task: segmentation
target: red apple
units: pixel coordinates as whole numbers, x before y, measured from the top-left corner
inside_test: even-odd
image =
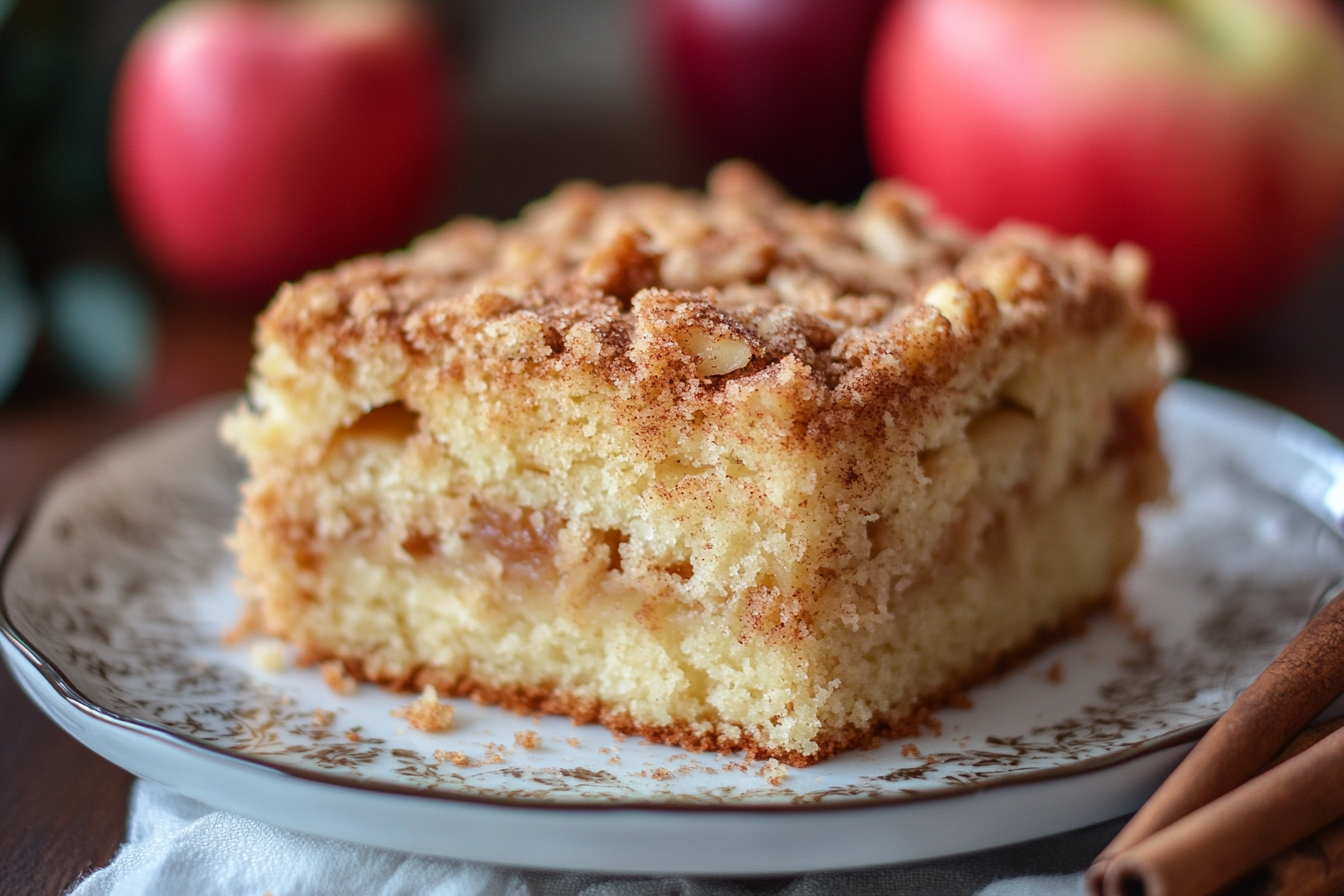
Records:
[[[252,298],[272,293],[281,281],[354,254],[392,248],[414,233],[433,206],[448,162],[452,107],[447,54],[427,16],[411,0],[314,0],[277,3],[252,0],[178,0],[148,20],[130,47],[116,87],[111,140],[113,178],[127,225],[146,255],[170,279],[198,294]]]
[[[842,193],[857,193],[869,178],[862,131],[862,89],[868,46],[887,0],[644,0],[643,21],[661,89],[711,162],[733,155],[751,158],[795,191],[813,198],[843,199]]]
[[[1329,9],[1312,0],[902,0],[884,21],[871,58],[867,95],[870,150],[878,173],[905,178],[931,191],[945,212],[985,229],[1008,217],[1029,220],[1110,243],[1128,239],[1147,247],[1153,258],[1152,293],[1175,309],[1183,330],[1195,339],[1225,333],[1249,321],[1292,281],[1334,235],[1344,212],[1344,35]]]

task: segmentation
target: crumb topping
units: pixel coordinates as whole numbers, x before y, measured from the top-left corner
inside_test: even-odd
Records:
[[[1146,270],[1142,254],[1128,245],[1110,253],[1083,239],[1063,240],[1024,226],[1005,227],[977,242],[932,214],[923,197],[896,182],[876,182],[853,209],[795,202],[746,162],[731,162],[716,168],[704,193],[646,184],[604,190],[590,183],[568,183],[508,223],[459,218],[393,255],[360,258],[284,287],[260,322],[261,343],[278,342],[309,363],[337,364],[344,379],[359,377],[352,365],[378,358],[403,366],[411,355],[436,359],[451,377],[462,354],[487,361],[502,375],[542,376],[577,367],[637,391],[641,383],[684,382],[680,395],[687,400],[737,380],[794,394],[802,406],[810,397],[788,380],[810,384],[812,404],[860,405],[921,373],[921,360],[938,357],[952,364],[991,333],[1038,328],[1050,317],[1077,328],[1103,328],[1140,302]]]

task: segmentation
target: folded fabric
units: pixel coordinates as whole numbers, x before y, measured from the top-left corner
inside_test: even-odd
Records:
[[[848,871],[819,872],[784,878],[617,877],[592,873],[524,870],[397,852],[299,833],[212,808],[153,783],[139,780],[132,791],[126,841],[109,865],[78,882],[68,896],[430,896],[827,896],[831,894],[924,896],[1073,896],[1084,893],[1082,870],[1119,829],[1123,819],[1043,839],[987,851],[914,863]]]

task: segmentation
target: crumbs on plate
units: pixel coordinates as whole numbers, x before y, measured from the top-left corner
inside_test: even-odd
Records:
[[[452,705],[441,701],[437,691],[433,685],[427,684],[418,698],[409,704],[391,711],[391,715],[405,719],[412,728],[422,731],[433,733],[447,731],[452,727],[455,711]]]
[[[276,673],[282,671],[287,663],[285,647],[282,641],[271,638],[264,638],[254,641],[249,648],[249,662],[257,670],[270,673]]]
[[[350,674],[342,661],[332,660],[321,663],[320,668],[320,673],[324,682],[330,690],[339,695],[346,696],[353,694],[356,688],[356,681]]]
[[[436,750],[433,755],[436,760],[440,762],[447,761],[458,767],[465,768],[475,765],[465,754],[459,751],[452,751]]]
[[[769,758],[757,774],[763,777],[773,786],[778,786],[787,775],[787,769],[777,759]]]

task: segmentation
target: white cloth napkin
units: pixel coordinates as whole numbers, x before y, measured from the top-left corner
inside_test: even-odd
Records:
[[[828,896],[845,893],[854,896],[1078,896],[1084,892],[1082,870],[1119,828],[1118,821],[1010,847],[932,861],[852,871],[817,873],[788,878],[723,879],[614,877],[587,873],[527,871],[397,852],[298,833],[209,807],[156,784],[137,780],[131,796],[127,840],[109,866],[82,879],[67,896],[348,896]]]

